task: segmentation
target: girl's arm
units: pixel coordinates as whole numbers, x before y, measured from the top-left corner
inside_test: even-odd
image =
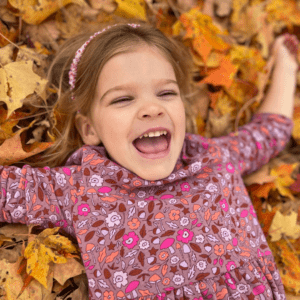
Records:
[[[73,235],[72,216],[73,197],[72,192],[76,193],[76,188],[72,188],[72,182],[71,177],[72,171],[76,172],[76,168],[57,168],[51,169],[47,167],[43,168],[35,168],[25,165],[22,169],[14,166],[0,166],[0,222],[30,224],[39,224],[43,227],[49,227],[49,222],[56,227],[62,227],[69,234]]]
[[[273,71],[271,84],[264,100],[257,113],[269,113],[280,114],[292,119],[293,115],[294,99],[296,84],[296,77],[298,66],[296,56],[299,42],[296,38],[289,35],[283,35],[276,39],[273,48],[273,55],[275,55],[275,67]]]

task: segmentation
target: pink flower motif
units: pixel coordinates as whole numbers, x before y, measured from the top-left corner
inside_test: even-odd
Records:
[[[157,294],[157,296],[158,300],[164,300],[166,296],[166,294],[164,293],[160,293],[162,294]]]
[[[257,216],[253,209],[253,205],[251,205],[250,208],[249,213],[251,213],[254,217],[258,217]]]
[[[235,279],[230,276],[230,273],[227,272],[225,275],[225,276],[227,279],[225,281],[228,286],[230,286],[230,288],[235,290],[236,288],[235,282],[236,283]]]
[[[262,149],[262,147],[260,143],[258,142],[256,142],[256,145],[258,149]]]
[[[234,173],[235,169],[232,163],[228,163],[226,166],[226,168],[227,172],[232,173]]]
[[[180,186],[182,191],[189,191],[190,189],[190,187],[189,183],[185,182],[183,182]]]
[[[226,213],[228,211],[229,207],[229,206],[225,198],[223,200],[219,201],[221,207]]]
[[[81,204],[83,205],[79,205],[78,208],[78,214],[81,215],[87,216],[90,211],[90,208],[88,204]]]
[[[187,229],[183,229],[178,231],[177,240],[182,242],[184,243],[188,243],[193,239],[194,233],[191,231]]]
[[[153,201],[158,199],[156,198],[155,198],[152,196],[149,197],[144,199],[147,201]]]
[[[264,253],[259,249],[257,249],[257,253],[258,257],[260,257],[264,256]]]
[[[199,298],[195,298],[192,300],[203,300],[203,297],[200,296]]]
[[[237,268],[237,267],[234,261],[229,261],[226,265],[227,272],[228,271],[230,271],[236,268]]]
[[[59,227],[63,227],[64,228],[68,226],[68,224],[66,220],[64,219],[62,220],[61,220],[55,223],[55,226]]]
[[[136,247],[138,240],[139,242],[139,237],[132,231],[131,233],[130,231],[128,235],[124,235],[123,238],[123,245],[129,249],[132,249],[135,245]]]

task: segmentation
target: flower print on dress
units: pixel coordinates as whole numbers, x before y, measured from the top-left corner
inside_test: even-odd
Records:
[[[70,211],[66,210],[65,209],[66,220],[67,218],[70,222],[72,219],[72,217]]]
[[[149,241],[145,240],[141,240],[143,241],[140,241],[139,245],[140,249],[144,250],[149,248],[150,246]]]
[[[57,216],[55,215],[50,215],[49,218],[51,221],[53,223],[57,221]]]
[[[182,217],[180,220],[180,224],[183,226],[187,226],[189,223],[189,219],[186,217]]]
[[[113,282],[118,288],[121,288],[121,286],[126,286],[128,283],[127,277],[128,275],[122,271],[119,271],[114,273]]]
[[[68,226],[68,225],[67,221],[63,219],[64,220],[61,220],[55,223],[55,226],[59,227],[63,227],[64,228]]]
[[[60,186],[64,187],[66,183],[65,174],[57,173],[55,174],[56,180],[56,181]]]
[[[182,229],[178,231],[177,240],[182,242],[185,243],[190,243],[188,242],[192,241],[194,234],[193,232],[185,228],[185,229],[182,230]]]
[[[139,242],[139,237],[132,231],[131,233],[130,231],[128,235],[124,235],[123,238],[123,245],[129,249],[132,249],[135,245],[136,247],[138,240]]]
[[[93,174],[89,180],[89,182],[92,187],[97,186],[102,186],[103,184],[103,178],[100,177],[102,176],[95,174],[94,175]]]
[[[80,215],[87,216],[89,214],[90,210],[90,208],[88,204],[82,204],[77,207],[78,211],[79,216]]]
[[[204,241],[204,237],[201,233],[200,235],[197,235],[196,238],[196,243],[203,243]]]
[[[133,220],[127,222],[127,224],[131,230],[133,230],[138,229],[140,225],[140,221],[136,218],[131,219]]]
[[[235,290],[236,288],[235,282],[236,283],[235,279],[231,277],[230,273],[227,272],[225,275],[226,280],[225,281],[226,283],[230,288]]]
[[[191,172],[195,173],[196,172],[200,170],[202,165],[201,162],[196,162],[190,165]]]
[[[181,185],[180,183],[180,187],[182,191],[187,191],[188,192],[189,191],[191,187],[190,187],[189,183],[185,182],[184,181]]]
[[[219,204],[224,211],[227,212],[229,208],[229,206],[225,198],[223,200],[219,201]]]
[[[104,299],[102,300],[114,300],[114,292],[112,291],[106,291],[103,293]]]
[[[221,235],[224,240],[228,242],[229,241],[232,239],[231,233],[230,233],[229,229],[228,229],[224,227],[225,228],[221,228]]]
[[[116,224],[116,226],[120,225],[121,219],[122,219],[121,215],[117,214],[119,213],[113,212],[109,214],[108,215],[105,219],[108,226],[109,227],[114,227]]]
[[[95,280],[91,278],[92,279],[88,279],[88,281],[89,287],[94,288],[95,286]]]
[[[248,285],[242,284],[238,284],[237,287],[238,292],[242,294],[248,293],[249,289]]]
[[[11,214],[12,218],[17,219],[18,219],[22,218],[25,213],[27,210],[21,206],[17,206],[19,207],[15,208]]]
[[[198,261],[197,265],[196,263],[197,268],[201,271],[205,270],[207,267],[207,262],[203,260],[199,260],[201,261]]]
[[[178,220],[180,217],[180,210],[171,210],[169,214],[169,218],[172,220]]]
[[[138,205],[140,208],[144,208],[147,204],[147,202],[145,201],[138,201]]]
[[[235,171],[235,169],[232,163],[230,162],[231,163],[227,163],[226,168],[227,172],[232,173],[236,172]]]
[[[227,272],[228,271],[230,271],[236,268],[237,267],[234,261],[229,261],[226,265]]]
[[[213,183],[209,183],[206,187],[205,189],[212,193],[213,192],[217,192],[218,191],[218,187],[214,184]]]
[[[176,285],[179,285],[183,284],[184,280],[184,277],[181,275],[177,274],[176,276],[175,274],[172,280]]]
[[[173,256],[172,258],[171,256],[170,262],[171,260],[171,264],[177,264],[179,261],[180,260],[178,256]]]

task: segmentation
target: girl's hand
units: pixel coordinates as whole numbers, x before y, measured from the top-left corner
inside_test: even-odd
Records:
[[[287,33],[276,38],[274,44],[272,48],[272,55],[275,55],[275,63],[276,65],[288,70],[293,73],[296,73],[299,68],[298,56],[299,46],[300,42],[299,41],[295,35],[291,35]]]

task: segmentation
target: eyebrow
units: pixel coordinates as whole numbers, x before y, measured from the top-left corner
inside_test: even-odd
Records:
[[[130,85],[127,85],[126,84],[122,85],[116,86],[106,91],[103,95],[100,100],[101,101],[110,93],[114,91],[124,90],[130,87]],[[179,88],[178,82],[174,80],[170,79],[165,79],[161,80],[158,80],[158,83],[166,84],[171,83],[175,83]]]

